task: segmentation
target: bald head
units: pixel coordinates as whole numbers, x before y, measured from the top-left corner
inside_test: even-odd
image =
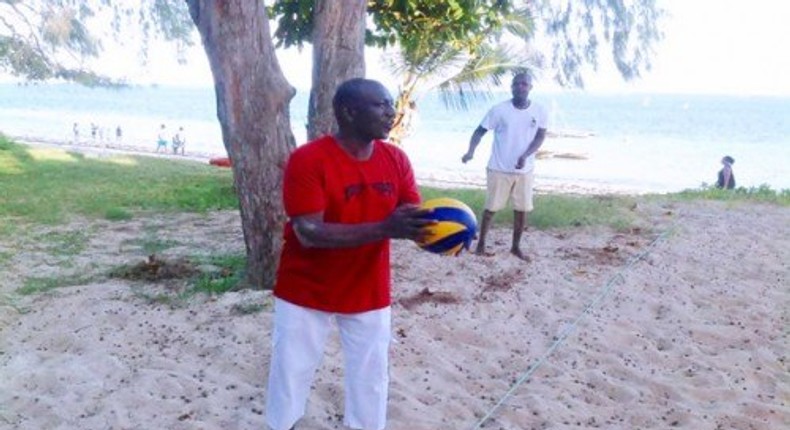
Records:
[[[366,93],[374,89],[378,90],[384,86],[377,81],[361,78],[354,78],[341,83],[338,87],[333,98],[333,107],[336,117],[341,110],[341,107],[347,107],[352,108],[357,106],[364,98]]]
[[[333,108],[339,129],[347,135],[358,135],[362,140],[375,138],[380,139],[386,138],[392,125],[392,121],[395,114],[392,99],[387,89],[378,81],[361,78],[353,78],[339,85],[333,98]]]

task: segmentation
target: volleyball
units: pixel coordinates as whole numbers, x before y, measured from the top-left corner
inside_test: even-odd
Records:
[[[424,218],[435,220],[436,223],[427,227],[428,233],[418,245],[424,250],[434,253],[454,256],[459,254],[464,249],[468,250],[475,235],[477,227],[477,222],[474,212],[464,203],[456,199],[444,197],[427,200],[420,207],[424,209],[433,209],[430,213],[426,214]]]

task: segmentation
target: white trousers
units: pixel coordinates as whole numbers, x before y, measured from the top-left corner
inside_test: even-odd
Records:
[[[301,307],[275,297],[271,364],[270,364],[266,405],[267,423],[272,430],[289,430],[304,413],[313,378],[324,354],[324,347],[334,318],[339,329],[345,366],[344,375],[345,405],[344,424],[352,429],[381,430],[385,428],[389,378],[388,369],[388,352],[391,336],[391,307],[368,312],[352,314],[334,314]]]

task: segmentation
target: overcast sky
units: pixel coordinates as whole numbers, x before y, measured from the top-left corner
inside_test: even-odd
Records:
[[[653,70],[639,82],[625,85],[610,76],[599,76],[596,85],[603,89],[634,88],[657,92],[689,92],[741,94],[778,94],[790,96],[790,49],[787,45],[790,40],[790,25],[786,24],[790,16],[790,2],[783,0],[658,0],[671,14],[664,27],[665,38],[656,49]]]

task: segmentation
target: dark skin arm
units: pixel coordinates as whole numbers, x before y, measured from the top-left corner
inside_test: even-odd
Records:
[[[728,188],[730,183],[732,174],[732,170],[730,166],[725,164],[723,169],[723,186],[724,188]]]
[[[472,159],[476,148],[479,144],[483,136],[484,136],[488,130],[479,125],[475,131],[474,131],[469,143],[469,148],[466,154],[462,158],[462,162],[466,163]]]
[[[407,204],[399,206],[389,217],[380,222],[353,224],[328,223],[323,220],[323,211],[292,218],[293,228],[301,245],[308,248],[345,248],[358,246],[390,238],[395,239],[407,239],[418,241],[425,235],[423,228],[436,222],[432,220],[421,218],[421,216],[430,212],[415,205]]]
[[[520,169],[524,167],[525,162],[528,157],[538,151],[544,142],[546,133],[546,129],[540,128],[524,154],[517,160],[516,169]]]

